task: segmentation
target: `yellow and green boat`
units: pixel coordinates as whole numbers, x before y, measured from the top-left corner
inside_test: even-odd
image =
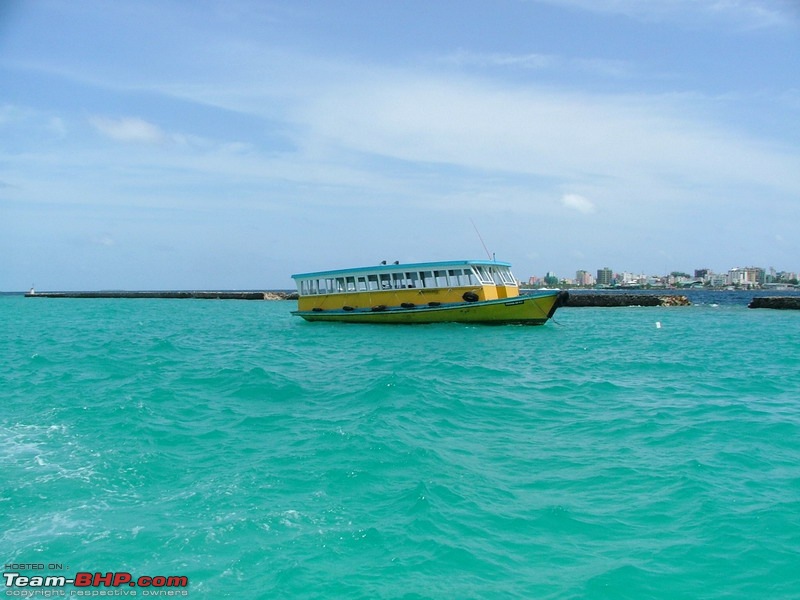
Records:
[[[407,264],[383,264],[375,266],[298,274],[292,275],[298,290],[298,309],[292,313],[309,321],[336,321],[356,323],[438,323],[442,322],[543,325],[566,300],[568,292],[552,290],[520,294],[519,284],[512,274],[510,264],[492,260],[464,260]]]

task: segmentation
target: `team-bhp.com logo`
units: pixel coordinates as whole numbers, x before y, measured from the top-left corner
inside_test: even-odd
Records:
[[[6,587],[5,596],[31,598],[38,597],[83,596],[158,596],[165,597],[188,596],[188,578],[184,576],[141,576],[134,578],[129,572],[77,572],[73,578],[60,575],[26,575],[13,571],[3,572],[3,577]]]

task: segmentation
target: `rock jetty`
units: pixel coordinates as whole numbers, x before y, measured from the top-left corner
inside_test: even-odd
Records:
[[[748,308],[763,308],[789,310],[800,310],[800,297],[793,296],[791,297],[754,297],[748,305]]]
[[[140,298],[179,299],[225,299],[248,300],[297,300],[297,292],[279,291],[94,291],[72,292],[44,292],[30,291],[24,295],[30,298]]]
[[[569,297],[565,306],[570,307],[613,307],[636,306],[688,306],[692,304],[687,297],[682,295],[663,295],[616,293],[570,293]]]

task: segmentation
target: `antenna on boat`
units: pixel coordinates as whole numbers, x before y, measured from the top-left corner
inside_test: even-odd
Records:
[[[486,252],[487,256],[490,260],[493,260],[492,255],[488,250],[480,233],[473,219],[470,219],[471,222],[477,234],[485,252]]]

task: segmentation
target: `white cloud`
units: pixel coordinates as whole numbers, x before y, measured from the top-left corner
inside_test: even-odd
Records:
[[[150,143],[159,143],[163,141],[165,137],[162,131],[155,125],[139,118],[125,118],[115,119],[97,116],[90,119],[90,122],[98,132],[105,136],[118,141],[127,142]]]
[[[94,238],[93,241],[95,244],[106,247],[111,247],[115,245],[115,240],[108,235],[103,235]]]
[[[557,70],[562,76],[565,71],[589,73],[606,77],[617,78],[630,76],[632,69],[631,65],[625,61],[619,60],[592,58],[585,59],[577,58],[571,58],[550,54],[539,54],[535,53],[521,54],[495,53],[479,53],[463,50],[444,56],[439,62],[454,66],[501,69],[536,70]]]
[[[387,79],[375,74],[369,81],[324,89],[299,104],[291,117],[306,136],[302,143],[317,150],[327,148],[329,153],[348,151],[418,163],[445,164],[468,169],[589,183],[602,179],[607,187],[634,182],[662,189],[714,184],[764,186],[800,193],[798,155],[790,149],[767,144],[704,119],[701,111],[712,112],[713,100],[695,96],[574,94],[534,88],[518,88],[470,80],[403,76],[397,72]]]
[[[683,21],[696,26],[699,20],[705,20],[709,26],[722,21],[743,28],[759,28],[780,27],[796,24],[798,14],[795,0],[649,0],[645,2],[641,0],[537,0],[545,3],[573,7],[595,12],[620,14],[643,21]]]
[[[596,211],[595,205],[589,200],[583,196],[576,194],[564,194],[561,199],[561,203],[566,207],[577,211],[584,214],[590,214]]]
[[[65,123],[63,119],[59,117],[52,117],[49,122],[48,127],[50,131],[51,131],[60,137],[64,137],[67,133],[67,128]]]
[[[538,69],[553,68],[562,62],[558,57],[551,55],[530,53],[521,55],[498,53],[478,53],[460,50],[441,58],[442,63],[460,66],[495,67],[511,67],[529,69]]]

